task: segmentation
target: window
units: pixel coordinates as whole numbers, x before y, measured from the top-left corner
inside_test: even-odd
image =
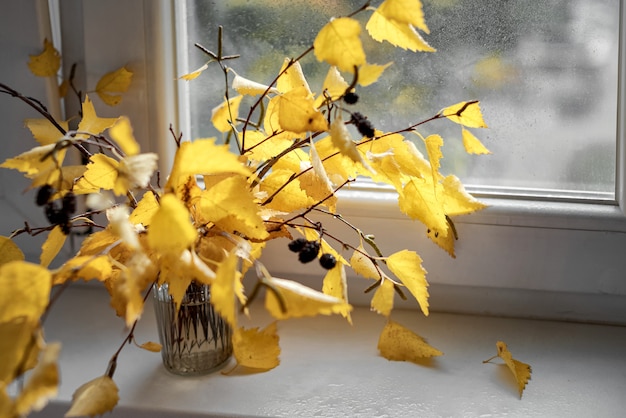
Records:
[[[464,58],[463,43],[458,43],[439,83],[456,96],[445,98],[443,90],[428,92],[422,108],[417,101],[422,96],[409,90],[401,97],[422,115],[473,96],[483,101],[485,112],[492,129],[478,134],[494,152],[493,156],[463,158],[481,163],[467,169],[467,176],[491,207],[485,211],[455,220],[460,237],[455,261],[425,239],[421,226],[404,218],[395,208],[396,196],[371,184],[348,192],[340,209],[366,232],[374,234],[386,254],[401,248],[415,248],[422,256],[431,286],[431,306],[441,310],[626,323],[626,223],[623,199],[624,136],[625,58],[623,38],[624,7],[615,0],[589,3],[562,1],[542,2],[549,10],[533,9],[529,18],[507,23],[510,8],[531,7],[527,2],[511,1],[488,7],[489,2],[477,1],[478,9],[462,9],[463,28],[453,24],[454,31],[437,18],[472,3],[443,1],[424,3],[432,33],[427,39],[443,52],[437,37],[446,32],[455,43],[469,35],[477,49],[481,42],[497,45],[477,58]],[[190,2],[113,0],[106,2],[60,2],[62,29],[84,34],[80,37],[63,37],[65,60],[83,62],[87,81],[126,63],[136,71],[136,84],[122,107],[113,110],[131,115],[137,138],[149,138],[144,145],[165,154],[173,144],[167,126],[180,123],[186,137],[207,134],[192,110],[213,107],[189,95],[189,90],[203,90],[206,79],[193,84],[173,80],[205,59],[191,46],[195,41],[210,46],[216,37],[201,31],[196,35],[189,34],[201,12],[193,9]],[[580,155],[602,162],[588,165],[595,172],[575,180],[562,167],[558,174],[528,166],[538,156],[508,157],[509,147],[527,148],[548,158],[541,166],[556,170],[556,165],[587,167],[587,163],[565,152],[580,152],[588,139],[604,144]],[[312,286],[319,282],[320,272],[284,261],[284,242],[275,242],[265,251],[265,263],[276,276],[309,276]],[[483,72],[494,72],[504,78],[502,87],[474,85],[476,63],[484,63]],[[370,296],[361,293],[370,283],[350,276],[351,301],[367,303]],[[516,138],[495,133],[499,124],[517,134],[519,130],[549,128],[540,138],[529,133]],[[541,88],[538,95],[524,96],[527,113],[501,116],[532,88]],[[486,13],[499,23],[488,29],[469,24]],[[282,37],[310,39],[315,35],[298,26],[292,35],[288,30]],[[532,73],[531,82],[517,84],[516,78],[522,64]],[[546,13],[562,9],[568,10],[559,26]],[[221,18],[226,2],[205,2]],[[244,29],[236,32],[224,22],[226,40],[243,35]],[[259,18],[259,27],[264,27],[282,8]],[[546,150],[537,150],[537,145],[551,144],[557,138],[564,138],[567,146],[546,145]],[[503,166],[521,166],[520,174],[505,175]],[[243,42],[231,51],[245,56],[250,44]],[[322,2],[328,16],[336,14],[334,2]],[[582,66],[569,72],[561,68],[571,60]],[[257,74],[241,69],[241,74],[254,79]],[[491,174],[485,174],[483,164],[492,164]],[[454,133],[444,137],[452,147]],[[542,112],[552,117],[548,121],[539,119]],[[295,2],[270,2],[286,6]],[[522,43],[528,31],[534,35]],[[599,122],[598,128],[591,128],[591,122]],[[271,45],[274,36],[263,41]],[[518,30],[509,33],[509,24]],[[211,23],[201,26],[210,31]],[[244,5],[252,2],[227,2]],[[484,177],[491,181],[485,188]],[[185,125],[191,119],[193,129]],[[590,139],[587,132],[598,134]],[[575,100],[580,93],[585,100]]]

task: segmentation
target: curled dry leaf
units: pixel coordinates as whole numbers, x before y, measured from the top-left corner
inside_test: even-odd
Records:
[[[497,355],[491,358],[482,362],[485,363],[489,362],[496,357],[500,357],[506,364],[517,382],[520,399],[527,383],[531,378],[531,374],[532,370],[530,365],[514,359],[507,346],[505,342],[499,341],[496,343],[497,351]]]
[[[92,417],[103,414],[112,410],[116,405],[119,399],[118,388],[114,381],[110,377],[105,375],[94,379],[82,385],[74,393],[72,399],[72,405],[70,409],[64,417],[82,417],[87,416]]]
[[[443,352],[429,345],[424,338],[395,322],[389,319],[379,338],[378,347],[381,355],[388,360],[397,361],[409,361],[418,364],[431,357],[443,355]]]

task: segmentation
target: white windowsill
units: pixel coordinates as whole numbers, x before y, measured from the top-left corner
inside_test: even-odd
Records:
[[[626,406],[626,327],[432,313],[427,319],[417,311],[399,310],[392,313],[392,318],[425,337],[446,354],[424,365],[401,362],[389,362],[378,355],[376,344],[385,319],[359,307],[353,314],[353,327],[340,317],[326,317],[279,322],[282,352],[280,367],[266,373],[224,376],[219,373],[201,377],[179,377],[165,372],[159,355],[129,345],[122,351],[114,378],[120,389],[120,404],[109,417],[126,417],[293,416],[385,416],[392,417],[407,416],[610,417],[622,416]],[[55,307],[46,324],[47,341],[62,341],[61,368],[62,382],[58,399],[35,417],[60,416],[67,411],[73,391],[83,383],[104,373],[109,359],[125,336],[122,321],[115,317],[108,304],[108,296],[101,289],[84,286],[70,288]],[[481,362],[495,353],[496,340],[506,341],[515,358],[532,365],[533,376],[520,400],[509,372],[497,360],[494,365]],[[135,334],[139,343],[157,339],[152,309],[149,305]],[[259,310],[262,325],[270,322]]]

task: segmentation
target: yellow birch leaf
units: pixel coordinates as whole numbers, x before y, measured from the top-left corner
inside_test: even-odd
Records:
[[[383,65],[373,64],[367,63],[359,67],[358,76],[358,83],[362,86],[367,86],[372,84],[376,82],[380,77],[386,68],[388,68],[392,64],[391,62]]]
[[[61,347],[61,343],[53,343],[48,345],[42,350],[41,357],[37,365],[29,376],[27,381],[16,400],[15,405],[15,410],[20,416],[24,416],[28,414],[32,411],[39,411],[45,407],[49,400],[57,395],[59,380],[59,374],[57,362]]]
[[[10,238],[4,236],[0,236],[0,266],[12,261],[20,261],[25,259],[24,253],[21,250]]]
[[[143,195],[141,199],[133,210],[129,216],[129,221],[134,224],[141,224],[146,227],[150,225],[150,222],[155,213],[158,212],[159,204],[153,192],[149,191]]]
[[[30,321],[38,321],[45,310],[48,304],[52,282],[51,277],[51,273],[43,267],[29,262],[17,260],[9,262],[0,266],[0,289],[4,289],[0,294],[0,322],[8,321],[18,317],[23,317]]]
[[[197,236],[197,231],[191,223],[189,212],[182,202],[175,196],[171,194],[166,194],[161,197],[160,203],[160,207],[152,218],[150,226],[147,236],[150,247],[155,250],[161,252],[178,254],[193,244]]]
[[[329,128],[326,119],[322,113],[314,107],[315,103],[313,97],[307,92],[305,88],[301,87],[292,90],[279,96],[278,119],[281,128],[288,131],[296,133],[300,133],[321,131],[325,131]]]
[[[456,258],[455,251],[455,235],[451,233],[445,234],[447,235],[440,234],[438,230],[431,229],[427,229],[427,237],[442,249],[448,253],[452,258]]]
[[[272,172],[267,176],[263,180],[260,184],[260,190],[267,193],[268,196],[272,196],[275,192],[279,191],[265,207],[286,212],[290,212],[308,207],[316,202],[301,189],[299,179],[295,179],[289,182],[288,186],[281,188],[293,175],[293,171],[282,169],[278,169],[274,168]]]
[[[459,178],[453,175],[448,175],[442,180],[443,192],[439,195],[442,199],[445,213],[449,216],[453,216],[469,214],[487,207],[486,205],[476,199],[470,194],[465,189]]]
[[[386,17],[399,22],[411,24],[426,33],[430,33],[424,18],[423,7],[420,0],[386,0],[379,6],[378,11]]]
[[[145,350],[152,352],[160,352],[162,348],[162,345],[158,343],[152,341],[148,341],[148,342],[141,344],[139,347]]]
[[[210,299],[214,307],[233,329],[237,329],[237,309],[235,297],[236,294],[243,298],[243,288],[237,268],[238,258],[234,252],[230,252],[226,258],[218,265],[216,272],[216,276],[211,286]]]
[[[289,58],[285,58],[281,68],[280,75],[277,81],[277,90],[281,93],[286,93],[295,89],[304,88],[308,95],[311,94],[311,90],[303,72],[299,61],[294,62]]]
[[[41,173],[35,177],[33,179],[29,187],[32,188],[37,188],[47,184],[52,186],[58,191],[50,198],[52,200],[59,198],[67,192],[71,190],[76,194],[80,194],[84,190],[78,189],[74,189],[75,182],[83,176],[86,170],[86,165],[66,165],[58,169],[54,169],[51,171]]]
[[[56,75],[60,67],[61,61],[61,57],[59,53],[48,39],[44,39],[44,50],[38,55],[30,55],[30,59],[28,63],[28,66],[34,75],[42,77],[47,77]]]
[[[248,151],[246,154],[251,160],[260,161],[265,161],[279,154],[290,146],[291,146],[293,142],[281,135],[278,136],[274,135],[267,136],[264,132],[246,130],[245,135],[245,147]],[[240,140],[240,143],[244,143],[241,139],[244,134],[242,131],[239,136]]]
[[[20,154],[18,156],[5,160],[0,166],[1,167],[15,169],[23,173],[30,178],[36,177],[40,174],[44,174],[49,173],[58,168],[63,162],[66,151],[66,149],[62,149],[55,152],[56,143],[35,147],[30,150]]]
[[[50,231],[46,240],[42,246],[42,252],[40,256],[40,262],[41,266],[47,268],[62,248],[64,244],[66,239],[66,235],[62,232],[61,228],[58,224]]]
[[[79,191],[83,189],[87,192],[91,190],[99,191],[99,189],[108,190],[114,190],[118,176],[118,172],[119,162],[112,158],[100,153],[98,153],[91,156],[85,172],[83,176],[76,184],[76,186]]]
[[[333,120],[330,127],[330,134],[333,145],[338,148],[341,154],[351,159],[352,161],[360,163],[363,167],[374,174],[376,174],[375,170],[371,167],[358,150],[356,144],[352,139],[350,134],[340,114],[340,115]]]
[[[426,271],[422,266],[422,260],[418,254],[412,251],[407,250],[403,250],[390,255],[387,259],[387,265],[394,275],[398,277],[415,298],[418,302],[424,315],[429,316],[428,289],[428,283],[426,280]]]
[[[104,229],[106,230],[97,231],[86,237],[81,245],[81,249],[79,250],[78,255],[94,255],[99,254],[107,248],[111,246],[116,242],[121,240],[114,234],[110,228]]]
[[[437,198],[432,181],[427,182],[417,179],[411,179],[404,187],[399,197],[399,209],[413,219],[418,220],[431,229],[435,229],[445,236],[447,235],[448,227],[442,203]],[[438,182],[435,186],[437,190],[441,190],[442,186]]]
[[[428,344],[422,337],[399,324],[393,321],[389,320],[381,333],[378,343],[378,348],[382,356],[391,361],[409,361],[418,364],[423,364],[424,360],[436,356],[444,355],[441,351]]]
[[[94,379],[80,386],[74,393],[72,397],[72,404],[70,410],[66,413],[65,417],[80,417],[87,416],[94,417],[98,415],[102,415],[107,412],[112,411],[119,401],[118,388],[114,381],[108,376],[105,375]]]
[[[387,279],[383,279],[380,285],[377,289],[371,301],[371,310],[388,317],[393,309],[394,301],[394,293],[395,295],[394,285],[392,281]]]
[[[173,167],[165,190],[175,190],[181,182],[185,182],[189,176],[231,173],[235,173],[247,176],[251,174],[249,169],[242,165],[237,155],[230,152],[227,145],[215,145],[215,138],[210,138],[206,139],[198,139],[191,142],[182,142],[175,155]]]
[[[41,145],[46,145],[55,143],[63,137],[63,133],[60,131],[47,119],[42,118],[42,119],[25,119],[25,125],[31,132],[36,141]],[[58,121],[59,125],[66,131],[69,129],[69,125],[67,121]]]
[[[232,88],[236,91],[241,95],[249,95],[254,96],[263,94],[266,92],[275,94],[278,93],[278,89],[250,80],[240,76],[236,74],[232,82]]]
[[[108,255],[103,255],[95,257],[91,255],[86,255],[82,256],[75,256],[63,264],[58,270],[53,273],[53,285],[59,285],[69,280],[74,281],[81,279],[85,281],[95,280],[104,281],[111,277],[113,269]]]
[[[432,173],[433,183],[436,183],[438,179],[438,174],[440,166],[441,166],[440,161],[443,156],[441,149],[443,145],[443,140],[440,135],[430,135],[424,139],[424,143],[425,142]]]
[[[362,253],[368,254],[367,253],[361,244],[358,248],[359,251],[354,251],[350,259],[350,266],[357,274],[369,279],[378,280],[382,278],[381,273],[372,260]]]
[[[337,66],[339,70],[354,73],[354,67],[358,67],[366,62],[366,57],[359,37],[361,30],[361,25],[357,20],[347,17],[340,17],[332,20],[320,30],[314,41],[314,52],[318,61],[325,61],[331,65]]]
[[[216,107],[212,109],[211,121],[216,129],[221,132],[227,132],[231,130],[232,126],[236,125],[236,120],[238,116],[239,108],[243,96],[239,95],[228,100]]]
[[[130,121],[126,116],[121,116],[109,130],[109,133],[114,141],[118,144],[124,153],[128,156],[132,156],[138,154],[140,150],[140,148],[133,134],[133,130]]]
[[[348,301],[348,293],[345,269],[345,267],[342,263],[338,263],[335,267],[329,270],[324,277],[323,282],[322,292],[327,295],[340,299],[347,303]],[[347,319],[350,324],[352,324],[351,316],[348,310],[341,313]]]
[[[268,280],[273,290],[268,290],[266,294],[265,307],[275,319],[283,319],[305,317],[320,315],[343,314],[352,311],[352,306],[339,298],[333,297],[312,289],[294,281],[276,278],[272,278]],[[278,297],[274,292],[278,293],[283,304],[280,303]]]
[[[431,52],[435,52],[435,49],[430,46],[415,29],[411,24],[388,18],[378,10],[375,10],[366,25],[366,29],[372,38],[379,42],[386,41],[397,47],[412,51]]]
[[[500,357],[505,363],[513,375],[517,383],[520,399],[528,382],[531,378],[532,369],[530,365],[514,359],[506,344],[501,341],[497,341],[496,345],[497,349],[497,357]],[[485,363],[490,362],[492,358],[482,362]]]
[[[183,75],[178,78],[181,79],[188,81],[192,80],[196,78],[204,71],[208,68],[208,63],[203,65],[199,68],[189,73]]]
[[[124,67],[123,67],[111,72],[110,72],[101,77],[96,86],[96,92],[103,102],[110,106],[114,106],[120,103],[122,99],[121,94],[111,94],[114,93],[122,93],[126,92],[131,84],[133,73]]]
[[[482,155],[487,154],[492,154],[482,143],[479,139],[468,130],[462,127],[462,139],[465,150],[470,154]]]
[[[479,102],[477,101],[465,101],[445,108],[440,111],[440,114],[452,121],[466,127],[475,128],[486,128],[488,127],[484,121]]]
[[[279,338],[275,321],[264,329],[255,328],[251,329],[237,328],[234,333],[233,338],[233,353],[238,365],[264,371],[271,370],[280,364],[279,356],[281,351],[279,344]]]
[[[322,90],[326,92],[326,95],[330,97],[334,100],[336,100],[344,94],[349,85],[342,76],[337,67],[331,66],[328,71],[322,86]],[[324,94],[317,99],[315,104],[317,108],[323,103],[325,99]],[[359,71],[359,81],[361,76],[360,69]]]
[[[83,116],[78,126],[78,131],[91,134],[92,135],[98,135],[110,127],[116,122],[118,118],[101,118],[97,116],[91,99],[86,94],[82,109],[83,111]],[[84,139],[88,136],[84,134],[80,134],[76,136]]]
[[[3,319],[0,323],[0,359],[0,389],[11,382],[25,371],[31,369],[36,366],[41,346],[41,338],[37,338],[40,334],[39,319],[28,318],[24,316],[17,316],[11,319]],[[28,358],[24,358],[28,349],[29,354]]]

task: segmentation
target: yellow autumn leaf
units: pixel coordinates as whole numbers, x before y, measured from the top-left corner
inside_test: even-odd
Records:
[[[424,139],[429,160],[431,167],[433,182],[438,182],[438,177],[439,169],[441,165],[440,161],[443,157],[441,150],[442,145],[443,147],[443,140],[440,135],[430,135]]]
[[[429,29],[425,21],[422,4],[420,0],[385,0],[378,8],[379,12],[389,19],[404,23],[410,24],[427,33],[430,33]]]
[[[418,364],[422,364],[424,360],[436,356],[444,355],[441,351],[431,346],[420,336],[396,322],[389,320],[381,333],[378,343],[378,348],[382,356],[387,359],[393,361],[409,361]]]
[[[236,125],[236,120],[238,116],[239,108],[243,96],[239,95],[228,100],[213,109],[212,112],[211,121],[216,129],[221,132],[227,132],[231,130],[232,126]]]
[[[76,256],[67,261],[57,270],[53,274],[53,285],[59,285],[69,280],[73,281],[80,280],[88,281],[93,280],[104,281],[110,278],[113,272],[113,267],[110,259],[108,255],[95,256],[89,255]]]
[[[484,121],[479,102],[477,101],[464,101],[443,109],[438,113],[450,120],[466,127],[475,128],[487,128],[488,126]]]
[[[40,349],[43,343],[40,337],[40,329],[39,318],[34,319],[23,316],[18,316],[11,319],[4,318],[0,323],[0,359],[0,389],[12,382],[16,378],[37,365]],[[24,357],[28,351],[28,358]]]
[[[88,416],[93,417],[98,415],[102,415],[107,412],[112,411],[119,401],[118,388],[114,381],[108,376],[105,375],[94,379],[80,386],[74,393],[72,397],[72,405],[64,417],[81,417]]]
[[[86,170],[86,165],[65,165],[58,169],[54,169],[50,171],[42,172],[34,177],[29,187],[32,188],[37,188],[47,184],[52,186],[56,189],[56,193],[52,196],[50,200],[54,200],[61,197],[71,190],[77,195],[82,193],[80,189],[74,189],[75,182],[83,176]]]
[[[415,297],[419,304],[424,315],[429,316],[428,289],[428,284],[426,280],[426,271],[422,266],[422,259],[415,251],[403,250],[390,255],[387,259],[387,265],[393,274],[401,280],[404,285],[411,293]]]
[[[193,226],[191,222],[189,212],[182,202],[175,196],[171,194],[166,194],[161,197],[160,203],[160,207],[152,218],[150,226],[148,230],[148,242],[151,248],[161,252],[178,254],[193,244],[197,236],[197,231]]]
[[[485,363],[489,362],[495,357],[500,357],[505,363],[513,375],[517,383],[520,399],[528,382],[531,378],[532,369],[530,365],[517,360],[513,358],[511,353],[508,349],[507,344],[501,341],[497,341],[496,345],[497,349],[497,354],[489,359],[482,362]]]
[[[259,207],[254,201],[254,197],[249,190],[249,186],[245,178],[238,176],[231,176],[214,185],[208,190],[202,192],[200,199],[200,210],[204,219],[215,223],[222,228],[231,232],[239,232],[247,237],[261,240],[267,238],[269,234],[266,229],[263,220],[259,214]]]
[[[118,144],[124,153],[128,156],[132,156],[138,154],[140,150],[140,148],[133,134],[133,130],[130,121],[126,116],[121,116],[109,130],[109,133],[114,141]]]
[[[36,141],[41,145],[47,145],[55,143],[63,137],[63,133],[47,119],[25,119],[25,125],[31,132]],[[67,121],[58,121],[59,125],[66,131],[69,129],[69,125]]]
[[[230,152],[227,145],[215,145],[215,138],[209,138],[207,139],[198,139],[191,142],[182,142],[175,155],[173,167],[165,189],[168,190],[175,190],[181,181],[185,182],[189,176],[230,173],[240,174],[247,177],[251,174],[249,169],[242,165],[237,155]]]
[[[339,71],[336,66],[331,66],[328,71],[323,83],[322,89],[331,99],[335,100],[344,95],[349,85],[345,80]],[[324,95],[321,95],[316,102],[316,107],[319,107],[325,99]],[[361,74],[359,71],[359,81]]]
[[[469,214],[487,207],[488,206],[479,201],[466,191],[459,178],[453,175],[448,175],[439,183],[443,186],[443,191],[440,195],[440,197],[443,201],[444,211],[449,216],[453,216]]]
[[[263,94],[266,92],[274,94],[278,93],[278,89],[250,80],[239,75],[236,73],[231,85],[233,89],[241,95],[249,95],[254,96]]]
[[[25,258],[24,254],[18,246],[9,238],[4,236],[0,236],[0,266],[12,261],[17,261],[24,260]]]
[[[152,341],[148,341],[140,345],[139,347],[147,351],[154,352],[160,352],[162,348],[162,345],[158,343]]]
[[[91,156],[85,172],[83,176],[76,184],[77,193],[87,193],[98,192],[101,190],[114,190],[118,177],[119,162],[112,158],[100,153],[98,153]]]
[[[325,131],[329,128],[326,119],[322,113],[316,109],[313,97],[308,93],[304,87],[300,87],[292,90],[279,96],[278,119],[281,128],[287,131],[298,133]]]
[[[356,144],[352,139],[350,134],[340,114],[331,122],[330,133],[332,143],[341,153],[343,155],[351,159],[352,161],[360,163],[365,169],[375,174],[375,170],[371,167],[358,150]]]
[[[264,178],[260,185],[260,191],[266,192],[269,197],[276,193],[271,202],[264,206],[268,208],[274,209],[286,212],[290,212],[300,209],[306,208],[315,203],[315,201],[303,191],[297,178],[291,181],[287,186],[283,187],[286,183],[293,175],[293,171],[282,169],[277,170],[275,167],[272,172]]]
[[[432,180],[428,181],[417,179],[411,179],[404,187],[399,197],[399,209],[413,219],[417,219],[429,228],[439,230],[444,236],[447,235],[448,227],[442,202],[438,201],[438,194],[434,191],[443,189],[439,183],[433,185]]]
[[[367,63],[359,67],[358,78],[358,83],[363,86],[367,86],[372,84],[376,82],[380,77],[386,68],[388,68],[392,64],[391,62],[383,65],[373,64]]]
[[[203,72],[208,68],[208,63],[206,63],[197,69],[189,73],[183,75],[178,78],[183,80],[190,81],[196,78]]]
[[[93,103],[87,94],[82,106],[83,116],[78,126],[78,131],[82,133],[76,136],[84,139],[87,138],[86,132],[92,135],[98,135],[110,127],[114,125],[118,118],[101,118],[97,116]]]
[[[348,301],[348,291],[346,278],[345,267],[343,263],[337,263],[335,267],[329,270],[324,277],[323,282],[322,293],[340,299],[347,303]],[[352,323],[351,317],[349,311],[340,313],[346,318],[351,325]]]
[[[28,63],[28,66],[34,75],[42,77],[47,77],[56,75],[61,65],[61,57],[59,53],[48,39],[44,39],[44,50],[38,55],[30,55],[30,59]]]
[[[470,154],[475,154],[480,155],[487,154],[491,154],[491,150],[490,152],[475,135],[468,130],[462,127],[462,139],[465,150]]]
[[[0,289],[4,289],[0,294],[0,322],[8,321],[19,317],[23,317],[30,321],[38,321],[48,305],[52,281],[50,272],[43,267],[29,262],[16,260],[6,263],[0,266]]]
[[[320,30],[314,41],[314,52],[318,61],[325,61],[331,65],[337,66],[340,71],[354,72],[354,67],[360,66],[366,62],[366,58],[360,38],[361,26],[357,20],[347,17],[340,17],[332,20]]]
[[[249,150],[246,154],[250,160],[261,161],[267,160],[279,154],[292,145],[293,141],[281,135],[268,135],[261,131],[252,131],[248,130],[245,133],[241,131],[239,135],[240,143],[244,144],[246,150]]]
[[[126,92],[131,84],[133,73],[124,67],[123,67],[111,72],[110,72],[101,77],[96,86],[96,92],[102,101],[110,106],[114,106],[120,103],[122,99],[121,94],[112,94],[115,93],[122,93]]]
[[[146,227],[150,225],[150,222],[155,213],[158,211],[159,204],[154,193],[150,191],[143,194],[141,199],[133,210],[129,216],[129,221],[134,224],[141,224]]]
[[[383,279],[380,285],[377,289],[371,301],[371,310],[388,317],[393,309],[394,301],[394,293],[395,295],[394,285],[392,281],[388,279]]]
[[[339,298],[333,297],[312,289],[294,281],[276,278],[271,277],[268,281],[272,290],[268,290],[266,294],[265,305],[266,308],[274,318],[279,319],[306,317],[320,315],[343,314],[352,311],[352,306]],[[280,300],[275,293],[275,291],[280,296]]]
[[[233,353],[238,365],[263,371],[266,371],[274,368],[280,364],[279,356],[281,351],[278,338],[276,321],[261,330],[257,328],[249,329],[239,328],[235,329],[233,336]]]
[[[41,354],[41,358],[35,368],[29,376],[24,386],[15,402],[15,410],[20,416],[29,414],[32,411],[38,411],[44,408],[50,399],[55,397],[58,391],[59,377],[58,367],[57,363],[61,347],[61,343],[53,343],[45,346]]]
[[[358,246],[358,251],[355,250],[349,261],[351,267],[357,274],[369,279],[378,280],[382,278],[381,273],[374,263],[370,258],[366,256],[367,253],[362,245]]]
[[[42,246],[42,252],[40,256],[40,262],[41,266],[47,268],[62,248],[66,240],[66,236],[59,225],[57,225],[50,231],[46,240]]]
[[[455,241],[456,239],[454,233],[449,233],[445,235],[441,234],[438,230],[432,229],[427,229],[427,237],[432,241],[438,246],[449,254],[452,258],[456,258],[455,251]]]
[[[240,275],[237,269],[238,258],[234,252],[230,252],[226,258],[218,265],[216,272],[216,276],[211,287],[210,299],[213,306],[233,329],[237,328],[237,314],[236,295],[243,298],[243,287],[241,282]]]
[[[49,173],[61,166],[63,162],[66,151],[66,149],[55,150],[56,143],[35,147],[30,150],[20,154],[18,156],[5,160],[0,166],[6,168],[15,169],[25,174],[27,177],[32,178]]]
[[[415,52],[417,51],[426,52],[435,52],[435,49],[428,44],[411,24],[386,17],[378,8],[373,13],[366,25],[366,29],[372,38],[379,42],[386,41],[395,46]]]
[[[299,61],[294,62],[289,58],[285,58],[282,65],[279,73],[280,75],[277,81],[277,90],[281,93],[287,93],[287,92],[295,89],[304,88],[307,94],[311,94],[311,90],[303,72]]]

